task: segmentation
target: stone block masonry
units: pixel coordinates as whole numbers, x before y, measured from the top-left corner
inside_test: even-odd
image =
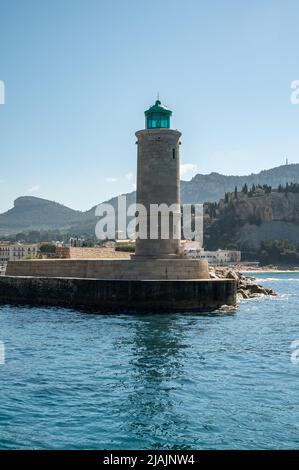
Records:
[[[130,253],[126,252],[115,251],[114,248],[98,247],[57,247],[56,250],[57,255],[59,258],[72,259],[106,259],[104,258],[110,259],[114,258],[121,259],[125,258],[130,259]]]
[[[9,262],[6,271],[7,276],[53,277],[74,278],[79,278],[129,280],[155,280],[186,279],[210,279],[207,261],[188,259],[145,259],[141,260],[117,259],[101,259],[103,260],[87,259],[83,260],[79,259],[54,259],[52,260],[29,260]]]
[[[179,131],[168,129],[148,129],[135,132],[138,140],[137,183],[136,202],[146,208],[147,213],[145,217],[148,234],[148,239],[137,238],[136,243],[136,257],[154,257],[158,258],[177,257],[180,255],[180,224],[176,227],[172,223],[175,217],[169,219],[168,215],[162,215],[158,221],[158,229],[159,239],[154,239],[150,238],[150,227],[151,223],[150,212],[150,208],[151,204],[165,204],[168,206],[176,205],[178,208],[178,219],[180,222],[180,182],[179,171],[180,167],[179,150],[179,141],[181,134]],[[161,238],[161,228],[165,223],[169,228],[169,236],[166,240]],[[178,231],[179,238],[175,238],[175,231]],[[143,217],[139,216],[140,223]]]

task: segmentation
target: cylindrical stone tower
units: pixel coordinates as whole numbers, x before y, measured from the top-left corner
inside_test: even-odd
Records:
[[[146,120],[146,130],[136,131],[138,150],[137,175],[137,214],[139,219],[139,225],[146,220],[147,232],[147,238],[141,238],[141,231],[137,229],[139,236],[136,240],[135,256],[149,258],[176,258],[180,256],[180,166],[179,149],[181,133],[179,131],[170,129],[170,117],[172,112],[164,106],[157,100],[154,106],[145,112]],[[162,209],[156,217],[151,210],[156,203]],[[169,223],[169,235],[165,237],[164,228]],[[138,207],[140,203],[146,210],[146,214]],[[166,205],[170,210],[170,214],[165,212]]]

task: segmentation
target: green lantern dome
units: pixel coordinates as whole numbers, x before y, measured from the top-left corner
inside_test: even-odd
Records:
[[[159,100],[156,100],[155,104],[145,111],[146,125],[146,129],[166,128],[170,128],[170,117],[173,112],[163,105],[161,103]]]

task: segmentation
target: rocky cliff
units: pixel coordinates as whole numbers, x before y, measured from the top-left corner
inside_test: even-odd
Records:
[[[230,193],[226,195],[226,200],[222,198],[217,205],[209,204],[205,205],[204,239],[206,248],[214,249],[234,247],[244,250],[242,251],[258,250],[262,241],[267,240],[286,240],[298,246],[299,238],[299,193],[291,192],[279,192],[273,189],[269,194],[260,189],[255,194],[250,196],[243,193]]]

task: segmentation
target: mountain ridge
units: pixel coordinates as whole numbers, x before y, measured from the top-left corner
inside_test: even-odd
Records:
[[[33,230],[69,229],[73,232],[83,233],[94,232],[95,222],[95,205],[87,211],[81,211],[70,208],[60,203],[32,196],[20,196],[14,202],[14,207],[0,215],[0,235]],[[195,175],[190,181],[181,180],[181,200],[182,204],[192,203],[217,202],[228,192],[234,191],[236,185],[240,191],[246,183],[249,187],[253,184],[269,185],[274,188],[287,183],[299,183],[299,164],[284,165],[248,175],[225,175],[215,172],[206,175],[200,174]],[[126,193],[128,205],[135,201],[135,192]],[[103,202],[112,204],[117,213],[117,196]]]
[[[223,197],[226,192],[234,191],[236,185],[240,191],[244,185],[252,186],[252,184],[268,185],[277,188],[279,184],[284,185],[291,182],[295,183],[299,183],[299,163],[283,165],[256,173],[252,173],[248,175],[223,175],[217,172],[213,172],[207,175],[199,174],[195,175],[189,182],[181,181],[181,198],[184,203],[217,202]]]

